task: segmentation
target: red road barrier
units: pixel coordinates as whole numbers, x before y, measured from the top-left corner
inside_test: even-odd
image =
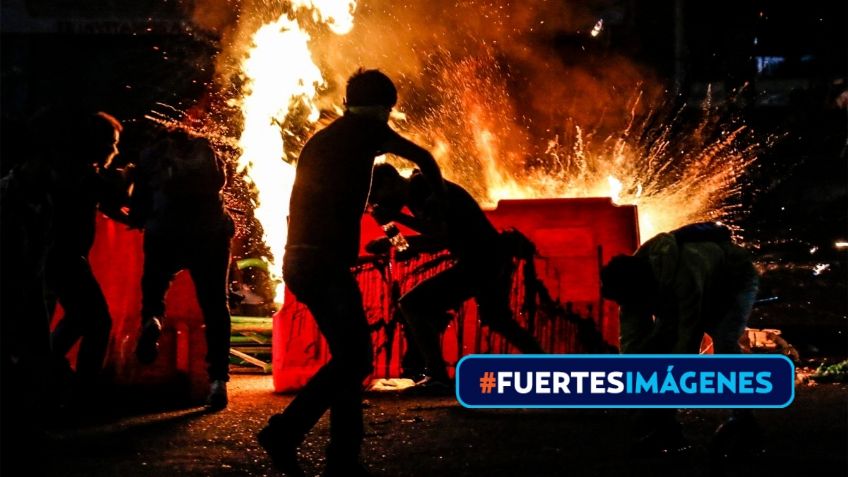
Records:
[[[114,373],[115,381],[120,384],[150,386],[169,386],[177,384],[180,389],[186,389],[192,399],[203,398],[208,391],[208,382],[204,357],[206,352],[202,315],[196,301],[193,283],[187,273],[178,274],[168,293],[166,303],[166,317],[160,342],[160,355],[152,365],[140,366],[134,354],[141,318],[141,279],[143,263],[142,234],[100,215],[97,222],[96,240],[90,256],[90,262],[106,298],[113,321],[112,332],[106,360],[107,370]],[[54,326],[62,312],[60,306],[54,317]],[[72,363],[76,351],[71,352]]]
[[[502,200],[496,209],[486,213],[499,229],[514,227],[525,234],[537,247],[540,257],[536,259],[536,270],[551,296],[582,317],[591,319],[607,343],[618,346],[617,305],[600,300],[599,267],[616,254],[634,252],[639,243],[637,214],[635,206],[615,206],[608,197],[582,199]],[[392,264],[391,268],[380,262],[362,265],[357,271],[369,322],[373,326],[372,339],[376,349],[374,377],[397,377],[405,344],[397,321],[392,319],[391,288],[396,283],[402,293],[419,281],[450,265],[445,263],[423,275],[410,273],[427,258],[409,263]],[[307,309],[287,292],[285,305],[274,317],[273,346],[273,369],[275,391],[282,392],[297,390],[329,358],[328,349]],[[504,340],[479,326],[473,302],[467,302],[459,312],[443,336],[443,349],[446,362],[452,366],[466,353],[506,353],[514,351]],[[577,326],[569,321],[537,319],[532,324],[534,333],[547,352],[583,352],[577,339]],[[363,217],[362,245],[383,233],[370,217]],[[524,326],[529,326],[528,317],[518,312],[523,288],[516,283],[512,299],[517,318]]]
[[[617,308],[613,303],[601,301],[599,294],[599,267],[615,254],[633,252],[639,244],[636,207],[616,206],[607,198],[553,199],[500,201],[498,208],[486,213],[498,228],[516,227],[536,244],[540,256],[535,262],[537,273],[553,298],[569,306],[575,314],[592,320],[606,342],[617,346],[618,332]],[[140,320],[142,254],[142,234],[102,217],[98,221],[97,239],[91,255],[91,263],[106,296],[113,319],[113,330],[107,365],[112,368],[118,383],[152,385],[188,378],[192,397],[200,397],[206,392],[205,353],[202,319],[190,278],[184,273],[178,275],[167,297],[167,318],[161,345],[161,356],[153,366],[139,367],[133,353]],[[376,350],[374,377],[398,377],[405,345],[398,321],[392,319],[392,285],[402,294],[423,279],[450,265],[446,262],[422,274],[411,271],[431,256],[406,263],[388,265],[378,262],[363,264],[357,271],[369,321],[375,327],[372,335]],[[274,387],[279,392],[298,389],[328,358],[327,348],[307,310],[287,292],[286,304],[274,317],[273,348]],[[468,302],[457,314],[443,337],[444,358],[451,366],[468,353],[500,353],[513,351],[503,340],[479,326],[473,302]],[[526,316],[518,312],[523,290],[516,284],[513,295],[517,318],[524,326],[531,325],[543,348],[550,352],[581,352],[575,325],[561,320],[534,319],[531,324]],[[383,233],[370,217],[363,217],[362,245]]]

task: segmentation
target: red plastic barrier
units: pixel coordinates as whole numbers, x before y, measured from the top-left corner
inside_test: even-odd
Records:
[[[541,258],[536,259],[537,272],[553,298],[565,303],[578,315],[591,318],[608,343],[618,344],[617,306],[600,300],[598,274],[600,265],[617,253],[632,253],[639,244],[636,208],[631,206],[616,206],[607,198],[592,199],[555,199],[502,201],[496,209],[486,213],[498,228],[516,227],[538,246]],[[117,382],[129,384],[158,384],[188,377],[193,398],[201,396],[206,390],[202,318],[188,274],[179,274],[167,298],[167,315],[159,359],[153,366],[139,367],[133,354],[140,320],[142,254],[142,235],[103,217],[98,220],[97,239],[91,255],[92,265],[106,296],[114,322],[107,364],[115,370]],[[446,262],[422,274],[411,273],[420,262],[398,264],[373,263],[361,265],[358,273],[376,350],[374,378],[399,376],[399,364],[405,345],[398,321],[392,319],[391,287],[395,285],[402,294],[419,281],[450,265]],[[307,310],[287,292],[285,306],[275,315],[273,337],[273,368],[275,389],[280,392],[298,389],[328,358],[327,348]],[[468,301],[448,328],[442,340],[446,362],[453,364],[466,353],[513,352],[503,340],[478,325],[474,303]],[[581,352],[573,325],[549,320],[528,321],[528,317],[518,312],[516,317],[523,325],[532,327],[543,348],[550,352]],[[362,243],[381,236],[382,232],[369,216],[363,219]],[[521,296],[520,287],[516,285],[513,300],[517,311]]]
[[[194,287],[187,273],[178,274],[169,291],[166,302],[166,316],[160,346],[160,355],[152,365],[140,367],[134,355],[134,351],[140,325],[141,299],[141,279],[143,264],[142,233],[98,215],[96,239],[90,257],[91,265],[105,295],[113,321],[112,331],[105,367],[115,372],[115,381],[121,384],[153,386],[169,384],[175,381],[188,382],[191,399],[203,397],[208,390],[208,381],[204,358],[206,351],[202,315],[196,301]],[[62,312],[59,307],[54,317],[54,326]],[[75,349],[70,357],[74,363]]]
[[[631,254],[639,245],[637,213],[635,206],[615,206],[608,197],[582,199],[501,200],[496,209],[486,213],[499,229],[517,228],[535,243],[541,258],[536,259],[537,273],[552,296],[578,315],[593,320],[606,342],[618,346],[617,305],[600,299],[599,269],[615,254]],[[364,265],[357,270],[367,315],[374,329],[372,337],[376,350],[374,377],[397,377],[400,372],[399,363],[404,350],[404,342],[397,321],[392,319],[391,289],[394,283],[402,294],[422,279],[448,266],[447,262],[422,275],[411,274],[419,263],[395,264],[390,268],[381,263]],[[275,391],[282,392],[297,390],[329,357],[327,347],[308,311],[287,292],[285,305],[274,317],[273,344],[273,369]],[[453,366],[464,354],[514,352],[504,340],[479,326],[473,301],[468,301],[443,335],[443,349],[446,362]],[[572,323],[536,320],[530,323],[527,317],[517,312],[517,319],[525,326],[532,326],[537,338],[547,352],[580,352],[576,328]],[[383,233],[370,217],[363,217],[362,245]],[[514,309],[519,310],[521,287],[516,284],[513,299]]]

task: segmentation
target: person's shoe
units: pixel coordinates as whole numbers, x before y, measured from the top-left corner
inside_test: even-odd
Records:
[[[413,386],[402,390],[403,395],[416,396],[447,396],[454,395],[455,393],[453,382],[448,379],[438,379],[427,375]]]
[[[149,364],[153,363],[158,355],[159,346],[158,341],[161,334],[162,327],[161,320],[155,317],[143,323],[135,351],[138,361],[143,364]]]
[[[360,463],[355,461],[346,463],[335,462],[331,460],[328,460],[327,464],[320,477],[372,477],[372,474]]]
[[[282,436],[270,424],[257,433],[257,439],[259,443],[270,457],[275,468],[283,473],[288,477],[306,477],[298,462],[297,445],[293,444]]]
[[[713,457],[725,459],[744,459],[759,456],[765,453],[763,442],[762,431],[752,415],[742,415],[732,417],[719,426],[713,436],[710,445],[710,452]]]
[[[210,391],[207,398],[206,405],[212,410],[220,410],[226,408],[228,404],[227,385],[226,381],[220,380],[213,380],[210,385]]]

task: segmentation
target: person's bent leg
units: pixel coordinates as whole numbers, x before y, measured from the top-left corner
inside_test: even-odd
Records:
[[[138,360],[144,364],[151,364],[158,355],[158,340],[161,333],[165,311],[165,297],[168,289],[179,267],[173,254],[172,247],[164,238],[160,238],[149,232],[145,232],[144,243],[144,255],[143,272],[141,280],[142,301],[141,318],[141,329],[135,351]]]
[[[296,459],[296,449],[324,413],[332,407],[330,449],[327,455],[336,460],[358,457],[363,434],[361,399],[362,380],[372,371],[372,352],[369,332],[362,305],[362,301],[357,282],[346,267],[329,265],[316,258],[298,258],[290,251],[286,258],[284,274],[287,284],[298,299],[310,310],[330,348],[331,358],[306,384],[284,411],[271,417],[268,426],[259,433],[259,439],[279,469],[294,475],[299,471]]]
[[[47,262],[46,272],[48,281],[48,289],[53,300],[49,314],[51,318],[57,301],[61,303],[63,311],[63,315],[50,334],[50,344],[53,355],[59,360],[67,363],[66,356],[82,335],[81,315],[71,312],[83,309],[83,305],[79,300],[80,295],[77,288],[77,277],[81,268],[82,257],[75,258],[63,257],[54,255],[50,256]]]
[[[710,449],[715,457],[747,457],[763,453],[763,442],[762,431],[751,409],[735,409],[731,411],[731,417],[716,429],[711,442]],[[707,332],[713,340],[715,354],[737,354],[741,352],[739,341],[745,329],[758,292],[758,280],[756,276],[751,276],[730,298],[730,307],[719,322]]]
[[[410,328],[411,334],[424,359],[426,373],[436,381],[449,382],[441,344],[441,331],[438,320],[448,310],[460,305],[473,294],[472,283],[463,267],[455,266],[418,284],[401,298],[400,307]]]
[[[510,344],[518,349],[522,354],[544,354],[544,351],[534,336],[526,329],[517,323],[513,317],[511,310],[507,308],[492,309],[478,302],[479,306],[479,314],[482,324],[487,325],[491,331],[498,333],[506,339]]]
[[[229,357],[231,326],[231,319],[228,304],[227,281],[230,257],[229,239],[225,237],[210,240],[203,254],[199,254],[191,262],[188,269],[195,286],[197,298],[204,316],[207,351],[206,359],[208,366],[209,381],[229,381]]]
[[[77,341],[81,339],[76,368],[78,377],[83,381],[95,380],[102,370],[111,330],[111,318],[105,298],[87,260],[83,257],[76,258],[51,262],[51,281],[53,289],[65,314],[54,330],[51,337],[54,356],[61,357],[66,355]]]
[[[77,373],[82,382],[96,380],[103,368],[111,332],[112,320],[104,294],[87,261],[84,271],[79,277],[81,281],[80,287],[87,312],[86,317],[82,324],[82,334],[77,359]]]
[[[327,339],[332,356],[332,360],[338,363],[339,382],[330,407],[330,442],[327,453],[329,468],[335,467],[340,470],[357,464],[364,435],[364,427],[362,407],[363,380],[373,372],[373,351],[369,326],[363,309],[360,291],[353,276],[349,275],[350,283],[343,291],[348,295],[344,300],[350,307],[345,320],[339,327],[337,323],[331,324],[332,332],[319,322],[319,326]]]

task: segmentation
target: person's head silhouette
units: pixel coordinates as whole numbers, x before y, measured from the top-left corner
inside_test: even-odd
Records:
[[[366,116],[387,121],[390,113],[397,101],[397,90],[391,79],[377,69],[365,70],[360,69],[349,78],[346,88],[345,106],[348,113],[355,115]]]
[[[59,142],[60,149],[70,155],[74,163],[78,165],[94,165],[98,167],[108,166],[114,157],[118,155],[118,144],[123,127],[116,118],[105,112],[95,113],[73,113],[63,119],[68,123]]]
[[[108,166],[114,158],[119,154],[118,145],[123,127],[117,119],[108,113],[102,112],[98,112],[87,117],[87,123],[85,127],[87,134],[86,140],[91,149],[91,153],[95,163],[100,167]]]
[[[373,205],[384,211],[394,213],[399,212],[404,206],[407,200],[408,188],[408,181],[391,165],[387,163],[376,164],[373,170],[373,177],[368,202]]]
[[[656,294],[656,282],[649,262],[645,259],[640,257],[624,255],[617,255],[611,259],[607,265],[603,267],[600,274],[601,284],[601,293],[604,298],[615,302],[622,306],[646,308],[653,304]]]

